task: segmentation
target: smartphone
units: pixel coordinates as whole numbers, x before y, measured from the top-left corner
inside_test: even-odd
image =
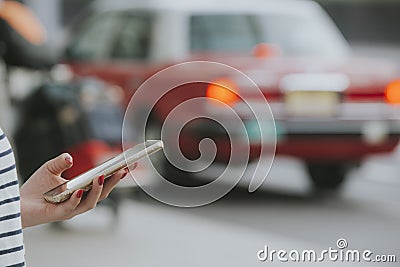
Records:
[[[59,203],[68,199],[76,190],[81,189],[87,191],[91,189],[93,179],[102,175],[106,178],[109,177],[118,171],[127,167],[135,163],[144,157],[163,149],[163,142],[160,140],[150,140],[137,145],[116,156],[96,167],[80,175],[75,178],[60,185],[44,193],[44,199],[51,203]]]

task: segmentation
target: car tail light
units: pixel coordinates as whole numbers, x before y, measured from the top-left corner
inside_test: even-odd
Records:
[[[260,43],[255,46],[252,53],[254,57],[261,58],[268,58],[280,55],[282,54],[282,50],[276,45],[264,43]]]
[[[229,105],[233,105],[235,103],[239,101],[238,90],[236,83],[229,79],[219,79],[214,81],[209,84],[207,90],[206,95],[208,98],[216,100]]]
[[[391,104],[400,104],[400,80],[395,80],[388,84],[387,88],[386,86],[385,97],[387,102]]]

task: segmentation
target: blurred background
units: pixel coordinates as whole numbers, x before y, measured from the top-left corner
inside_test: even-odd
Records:
[[[195,1],[185,4],[178,1],[157,1],[28,0],[24,1],[2,1],[25,4],[31,11],[13,6],[1,11],[2,61],[0,100],[0,125],[10,138],[15,148],[22,183],[43,161],[64,151],[69,151],[79,165],[64,175],[69,179],[120,151],[122,118],[127,103],[134,90],[149,76],[169,64],[202,59],[253,67],[242,70],[256,81],[269,101],[278,125],[278,153],[266,182],[258,192],[250,194],[245,186],[236,188],[222,199],[210,205],[190,209],[170,207],[154,200],[138,189],[132,179],[127,179],[110,199],[89,213],[67,222],[41,226],[25,230],[26,259],[29,266],[183,266],[254,266],[279,263],[262,263],[257,258],[257,252],[266,245],[273,249],[314,249],[318,251],[334,246],[339,238],[346,238],[351,249],[370,249],[376,254],[395,254],[399,262],[400,210],[400,151],[397,145],[400,132],[400,34],[400,1],[394,0],[249,1],[226,0],[218,4],[208,1]],[[16,11],[29,25],[16,26],[8,10]],[[134,175],[143,179],[152,175],[147,166],[141,165]],[[186,174],[164,165],[179,183],[186,179]],[[190,28],[200,36],[186,44],[183,32]],[[262,71],[269,74],[268,79],[256,79]],[[237,46],[223,47],[239,39]],[[161,111],[155,124],[162,122],[163,116]],[[45,38],[40,39],[42,26],[45,30]],[[35,33],[34,38],[19,27]],[[195,140],[206,136],[188,135]],[[294,83],[297,90],[282,80]],[[397,262],[382,265],[398,266]],[[271,38],[263,38],[266,31]],[[351,263],[334,263],[345,266]]]

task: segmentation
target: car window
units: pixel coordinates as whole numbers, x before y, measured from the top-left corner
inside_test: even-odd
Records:
[[[121,30],[114,47],[112,54],[112,58],[116,59],[129,60],[144,60],[148,58],[151,44],[152,24],[152,16],[148,14],[130,14],[125,17]]]
[[[190,43],[191,51],[198,52],[232,52],[247,53],[253,50],[256,45],[260,43],[268,43],[276,45],[282,50],[284,54],[298,56],[306,55],[327,56],[338,56],[346,54],[348,50],[347,44],[335,27],[319,17],[311,16],[311,17],[293,14],[276,14],[268,13],[261,15],[261,11],[260,14],[222,14],[200,15],[192,15],[190,22]]]
[[[190,18],[190,46],[192,51],[238,52],[249,52],[255,45],[261,41],[260,37],[253,19],[249,16],[245,15],[227,14],[217,14],[213,15],[195,15]]]
[[[98,15],[90,19],[84,25],[75,38],[72,38],[73,42],[68,46],[66,53],[68,58],[83,60],[97,60],[106,58],[108,55],[113,41],[115,37],[115,30],[119,27],[120,19],[118,15],[114,13],[106,13],[104,14]]]
[[[347,48],[342,36],[329,24],[325,21],[311,16],[309,17],[297,15],[270,14],[260,17],[261,24],[263,27],[265,38],[265,42],[276,44],[288,55],[306,55],[329,56],[337,56],[346,52]]]

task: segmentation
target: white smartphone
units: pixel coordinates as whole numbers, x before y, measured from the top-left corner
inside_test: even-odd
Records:
[[[163,142],[160,140],[149,140],[131,148],[111,159],[71,180],[64,183],[44,193],[44,199],[51,203],[59,203],[68,199],[76,190],[81,189],[88,191],[92,186],[93,179],[102,175],[106,178],[109,177],[120,170],[128,167],[146,156],[156,152],[163,148]]]

